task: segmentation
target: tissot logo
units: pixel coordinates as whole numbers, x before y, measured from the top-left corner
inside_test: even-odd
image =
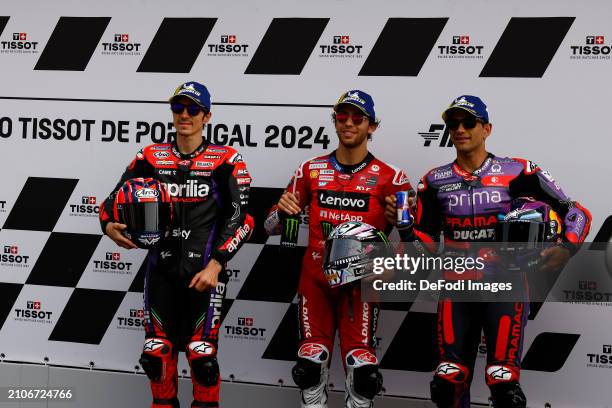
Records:
[[[38,53],[37,46],[38,46],[38,42],[27,41],[28,34],[24,32],[14,32],[10,38],[11,40],[0,41],[0,53]]]
[[[4,245],[3,252],[0,256],[0,265],[10,267],[29,267],[28,263],[29,261],[29,256],[27,255],[20,254],[18,246],[14,245]]]
[[[146,311],[142,309],[129,309],[129,316],[117,316],[117,328],[121,329],[136,330],[143,330],[145,323],[146,319]]]
[[[38,300],[27,300],[26,303],[26,309],[18,308],[14,309],[15,315],[15,320],[20,321],[27,321],[39,323],[51,323],[50,318],[51,320],[52,312],[43,310],[42,303]]]
[[[121,262],[121,254],[117,252],[105,252],[105,260],[99,259],[95,259],[92,261],[94,266],[93,268],[93,272],[103,273],[120,274],[131,274],[132,270],[133,262]]]
[[[107,252],[106,255],[106,260],[117,261],[121,260],[120,259],[120,253]]]
[[[107,55],[140,55],[141,43],[131,42],[129,41],[130,37],[128,33],[115,33],[113,37],[113,42],[102,42],[102,54]]]
[[[255,323],[254,318],[250,317],[237,317],[237,325],[225,325],[226,330],[225,337],[232,337],[236,338],[243,337],[249,337],[249,338],[261,340],[265,333],[267,329],[255,327]]]
[[[6,205],[6,201],[0,201],[0,212],[4,212],[6,211],[5,207]]]
[[[249,44],[240,44],[236,35],[232,34],[225,34],[220,36],[220,40],[219,43],[208,43],[208,56],[248,56],[248,52]]]
[[[320,44],[319,47],[320,52],[319,56],[322,57],[332,58],[336,57],[343,58],[362,58],[361,52],[364,46],[351,43],[350,36],[348,35],[334,35],[330,44]]]
[[[419,136],[423,138],[424,142],[423,146],[426,147],[432,146],[432,142],[437,142],[439,139],[439,143],[435,143],[434,146],[441,147],[452,147],[453,145],[450,139],[449,135],[449,131],[444,124],[431,124],[428,132],[418,132]]]
[[[587,353],[587,364],[586,362],[587,367],[604,368],[612,369],[612,344],[603,344],[600,352],[594,353]]]
[[[584,44],[578,45],[571,45],[570,48],[571,52],[570,59],[583,60],[591,60],[598,59],[609,60],[612,49],[612,47],[605,45],[605,35],[586,35]]]
[[[469,35],[453,35],[451,39],[450,45],[438,45],[438,58],[444,58],[479,59],[483,59],[483,51],[484,47],[481,45],[475,45],[472,43]]]
[[[598,283],[595,281],[582,280],[578,282],[578,290],[563,290],[564,300],[568,302],[579,302],[589,304],[595,304],[608,305],[608,302],[612,302],[612,292],[602,291],[604,290],[598,290]]]
[[[82,196],[81,199],[80,204],[70,204],[70,216],[76,216],[97,217],[99,212],[99,208],[97,205],[97,200],[95,196]]]
[[[343,192],[325,191],[320,191],[318,195],[318,203],[320,207],[341,210],[361,212],[367,212],[369,209],[369,195],[362,193]]]

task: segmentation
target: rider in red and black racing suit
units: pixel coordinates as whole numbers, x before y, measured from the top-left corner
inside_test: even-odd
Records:
[[[153,407],[178,407],[177,390],[178,381],[177,366],[178,351],[186,351],[192,374],[194,400],[192,407],[218,407],[220,378],[217,360],[218,333],[222,318],[222,307],[228,276],[224,267],[219,274],[216,288],[201,292],[189,287],[191,279],[212,260],[224,266],[249,236],[254,225],[252,218],[246,213],[251,179],[241,155],[230,147],[209,144],[204,140],[192,154],[181,154],[175,143],[150,145],[142,149],[126,170],[114,190],[101,206],[100,221],[105,232],[107,223],[118,221],[113,219],[113,203],[116,192],[126,180],[138,177],[152,177],[161,181],[172,196],[174,211],[172,226],[169,236],[156,248],[148,251],[144,295],[146,336],[141,363],[150,379],[153,396]]]
[[[334,226],[346,221],[362,221],[388,233],[391,227],[385,216],[385,198],[399,191],[413,191],[408,178],[402,171],[375,158],[367,149],[368,126],[370,134],[376,129],[371,97],[362,91],[350,91],[342,96],[335,107],[335,122],[340,144],[337,151],[308,160],[298,168],[284,195],[293,195],[296,199],[296,212],[308,207],[309,225],[308,246],[304,255],[298,289],[300,338],[297,363],[293,371],[294,380],[302,391],[302,408],[326,408],[328,371],[336,328],[339,332],[341,354],[346,372],[346,408],[371,408],[374,396],[380,389],[382,379],[378,370],[378,361],[375,354],[375,334],[380,311],[379,304],[361,301],[361,286],[355,282],[331,289],[323,272],[324,242]],[[282,197],[279,205],[273,207],[266,221],[266,230],[272,234],[277,233],[287,214],[278,207],[284,202]],[[362,159],[352,165],[340,164],[338,157],[352,149],[361,149]],[[351,115],[354,121],[360,115],[368,116],[356,125],[348,120]],[[358,147],[351,142],[356,134],[363,138]]]
[[[445,242],[480,242],[495,241],[495,226],[498,214],[506,212],[512,199],[527,196],[546,203],[557,213],[562,221],[562,247],[574,254],[589,232],[591,218],[589,211],[565,195],[549,173],[528,160],[497,157],[484,151],[484,138],[481,147],[485,160],[472,172],[464,171],[457,161],[431,170],[421,180],[418,187],[415,233],[421,240],[431,242],[443,233]],[[519,386],[520,363],[524,330],[528,315],[528,303],[520,302],[479,303],[453,301],[452,296],[442,295],[438,305],[438,329],[439,361],[431,386],[432,400],[440,407],[470,407],[469,391],[478,346],[483,329],[487,347],[486,383],[490,388],[494,406],[498,408],[526,407],[526,399]],[[456,99],[443,116],[449,128],[460,158],[462,145],[471,143],[478,137],[476,133],[489,125],[486,108],[480,99],[468,95]],[[479,121],[468,125],[470,115],[475,116]],[[453,127],[450,120],[457,120]]]

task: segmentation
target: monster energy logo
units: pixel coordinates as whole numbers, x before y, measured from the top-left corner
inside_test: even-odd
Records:
[[[332,223],[326,221],[322,221],[321,224],[323,236],[326,240],[328,238],[332,231],[334,227]]]
[[[299,218],[287,218],[284,220],[282,237],[281,241],[281,245],[284,246],[295,247],[297,243],[298,234],[299,228]]]
[[[381,240],[383,242],[387,244],[389,243],[389,242],[385,234],[381,231],[377,231],[376,233]]]

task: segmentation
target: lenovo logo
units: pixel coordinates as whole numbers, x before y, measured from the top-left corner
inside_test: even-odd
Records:
[[[318,203],[320,207],[325,208],[362,212],[367,212],[369,208],[369,195],[367,194],[346,192],[321,191],[318,196]]]

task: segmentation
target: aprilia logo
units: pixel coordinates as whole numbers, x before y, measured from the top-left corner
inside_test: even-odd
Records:
[[[360,193],[343,192],[325,191],[321,191],[318,196],[318,203],[320,207],[327,208],[346,210],[350,211],[365,212],[369,211],[369,195]]]
[[[184,184],[166,183],[162,183],[172,197],[189,198],[203,198],[207,196],[209,192],[209,186],[206,184],[198,184],[198,180],[189,180]]]

